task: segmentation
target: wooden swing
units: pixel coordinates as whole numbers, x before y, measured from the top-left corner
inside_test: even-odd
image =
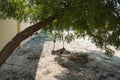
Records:
[[[61,56],[65,50],[64,46],[64,42],[63,35],[62,33],[62,43],[63,41],[62,45],[63,43],[63,48],[57,50],[53,50],[55,49],[56,37],[53,42],[54,42],[53,45],[53,49],[51,53],[51,54],[60,56],[61,58]],[[63,31],[62,32],[63,34]]]

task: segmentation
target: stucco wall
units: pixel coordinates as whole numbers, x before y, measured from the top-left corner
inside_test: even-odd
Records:
[[[0,20],[0,51],[12,38],[16,35],[17,31],[17,21],[13,20]]]

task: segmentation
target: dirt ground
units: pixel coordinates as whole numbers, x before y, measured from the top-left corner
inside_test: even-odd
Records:
[[[44,36],[47,36],[43,34],[39,34],[39,35],[33,38],[25,44],[20,48],[16,49],[6,62],[4,63],[0,69],[0,80],[120,80],[120,53],[119,55],[120,51],[116,51],[116,54],[111,58],[108,57],[104,55],[104,51],[96,47],[94,44],[87,40],[81,39],[75,39],[77,40],[70,42],[72,43],[66,43],[65,41],[65,46],[66,52],[63,53],[61,59],[60,57],[56,55],[52,55],[51,53],[53,45],[53,42],[48,38]],[[61,49],[62,47],[62,43],[59,41],[56,42],[55,50]],[[82,54],[87,54],[87,58],[84,59],[79,56]]]

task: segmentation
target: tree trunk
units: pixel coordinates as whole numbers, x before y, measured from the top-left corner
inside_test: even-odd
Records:
[[[47,18],[47,19],[42,22],[37,23],[29,27],[17,34],[16,35],[9,43],[8,41],[8,44],[1,50],[0,55],[0,68],[1,66],[7,59],[17,47],[18,45],[19,47],[19,45],[22,41],[26,39],[30,36],[32,36],[32,34],[42,28],[43,28],[49,24],[55,19],[58,17],[55,15],[53,16],[51,16]]]

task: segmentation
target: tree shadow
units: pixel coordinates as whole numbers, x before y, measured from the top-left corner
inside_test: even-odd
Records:
[[[20,48],[15,50],[11,56],[9,58],[2,66],[0,69],[0,80],[35,80],[37,70],[38,66],[38,63],[41,57],[45,41],[50,41],[50,39],[46,38],[47,36],[41,33],[39,33],[38,36],[35,37],[30,40],[26,43]]]
[[[64,57],[64,55],[61,60],[59,57],[57,57],[54,59],[59,65],[65,69],[61,74],[56,74],[54,77],[58,80],[120,80],[120,58],[116,56],[114,56],[111,58],[108,57],[104,55],[104,53],[100,51],[90,50],[89,52],[88,50],[89,57],[88,62],[82,63],[84,62],[80,62],[82,61],[78,59],[79,60],[72,60],[68,57]],[[85,52],[79,52],[80,54]],[[76,54],[75,52],[74,54]]]

